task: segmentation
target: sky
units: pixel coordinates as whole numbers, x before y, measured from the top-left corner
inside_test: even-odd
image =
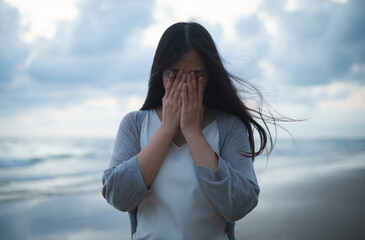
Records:
[[[121,120],[126,113],[140,109],[146,95],[149,75],[153,57],[159,39],[166,28],[178,21],[196,21],[206,27],[215,41],[228,69],[260,87],[265,97],[274,109],[286,116],[307,121],[283,124],[294,137],[302,138],[350,138],[365,137],[365,13],[365,1],[359,0],[279,0],[275,1],[263,0],[244,1],[240,0],[211,1],[191,0],[182,1],[84,0],[0,0],[0,137],[114,137]],[[279,130],[279,136],[289,136]]]

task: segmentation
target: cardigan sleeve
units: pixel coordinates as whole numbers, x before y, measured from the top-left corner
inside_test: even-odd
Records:
[[[254,170],[252,159],[248,157],[243,157],[242,152],[250,152],[250,148],[247,134],[245,126],[239,118],[227,115],[224,122],[223,134],[220,133],[222,144],[220,144],[220,153],[217,154],[219,158],[218,167],[215,171],[207,167],[199,166],[195,167],[197,176],[201,189],[220,215],[228,222],[233,222],[242,218],[257,206],[258,200],[258,196],[260,191]]]
[[[136,157],[136,156],[140,151],[139,135],[140,130],[137,125],[137,112],[131,112],[124,117],[120,124],[117,135],[111,160],[108,168],[104,172],[102,180],[103,183],[102,194],[109,204],[122,211],[131,211],[138,205],[141,200],[150,190],[145,186]]]

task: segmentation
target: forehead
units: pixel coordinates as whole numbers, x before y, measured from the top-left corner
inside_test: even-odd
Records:
[[[184,53],[178,61],[177,61],[171,66],[172,68],[181,69],[185,72],[189,72],[199,70],[205,70],[205,63],[197,53],[195,50],[189,50],[188,52]]]

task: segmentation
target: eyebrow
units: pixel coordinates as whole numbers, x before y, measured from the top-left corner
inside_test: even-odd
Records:
[[[190,72],[194,72],[195,74],[207,71],[203,69],[198,69],[200,70],[194,70]],[[175,68],[167,68],[170,70],[176,73],[181,69]]]

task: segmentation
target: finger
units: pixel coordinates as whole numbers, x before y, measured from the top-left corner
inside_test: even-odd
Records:
[[[182,87],[182,92],[180,97],[179,100],[181,102],[182,106],[182,111],[184,111],[184,108],[187,106],[188,102],[187,89],[187,85],[185,82]]]
[[[181,92],[182,87],[186,80],[186,74],[184,73],[176,89],[174,97],[174,101],[176,101],[177,103],[179,96],[180,98]]]
[[[179,71],[176,77],[173,81],[171,89],[171,93],[170,93],[169,97],[171,96],[173,99],[176,89],[180,82],[182,74],[182,70],[179,70]]]
[[[197,80],[194,72],[191,73],[192,77],[192,85],[193,95],[194,101],[197,100],[198,96],[196,95],[198,95],[197,88]]]
[[[169,80],[170,78],[171,82],[173,82],[176,76],[175,75],[172,71],[169,75]]]
[[[203,77],[199,77],[198,80],[198,99],[199,103],[202,103],[203,101],[203,96],[204,92],[203,85],[203,81],[204,81]]]
[[[169,98],[168,97],[171,91],[172,80],[171,78],[172,72],[169,76],[169,78],[167,80],[165,92],[165,98]]]
[[[182,77],[184,72],[182,72],[184,71],[180,69],[177,73],[175,79],[176,80],[180,81]]]
[[[194,100],[194,97],[192,82],[191,76],[189,73],[187,80],[187,94],[188,100],[191,104]]]

